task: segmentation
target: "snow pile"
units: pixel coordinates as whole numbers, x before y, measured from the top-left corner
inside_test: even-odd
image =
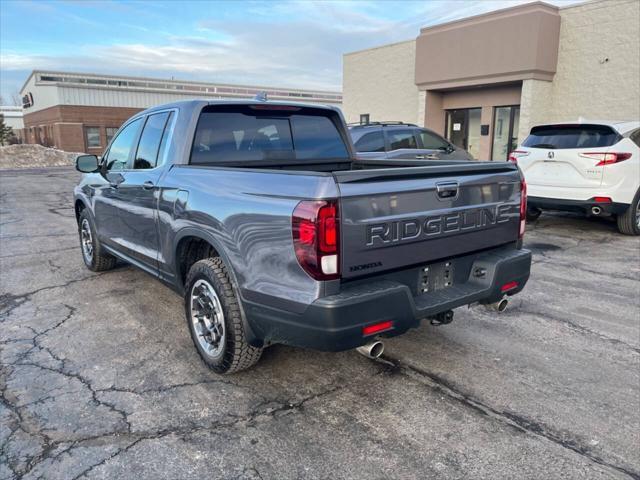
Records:
[[[17,145],[0,146],[0,169],[40,167],[59,166],[69,166],[74,165],[76,156],[82,153],[72,153],[50,148],[35,144],[15,144]]]

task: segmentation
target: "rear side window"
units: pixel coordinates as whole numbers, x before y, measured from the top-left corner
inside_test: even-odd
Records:
[[[357,140],[354,145],[357,151],[362,152],[383,152],[385,149],[384,136],[381,130],[377,130],[372,132],[367,133]]]
[[[170,112],[156,114],[150,115],[147,119],[142,132],[134,161],[134,169],[147,169],[154,168],[157,164],[158,154],[164,131]]]
[[[530,135],[523,141],[523,146],[533,148],[560,149],[593,148],[608,147],[618,142],[620,138],[619,134],[609,127],[598,125],[558,125],[556,126],[542,126],[532,128]]]
[[[218,164],[230,162],[257,162],[265,160],[282,161],[296,161],[348,159],[349,155],[344,142],[335,124],[325,111],[299,107],[272,107],[259,105],[254,107],[244,106],[235,106],[219,107],[203,111],[198,122],[191,155],[191,164]]]
[[[398,130],[388,131],[387,134],[389,138],[390,148],[391,150],[404,149],[416,149],[418,148],[416,139],[413,130],[408,129],[406,130]]]
[[[630,138],[636,145],[640,146],[640,129],[636,129],[635,131],[631,133]]]

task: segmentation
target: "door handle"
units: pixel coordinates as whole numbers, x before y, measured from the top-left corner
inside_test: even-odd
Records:
[[[148,190],[154,189],[155,185],[152,181],[145,181],[142,186],[143,186],[143,189]]]
[[[424,155],[415,155],[415,158],[418,159],[425,159],[428,158]]]
[[[438,160],[439,159],[438,155],[434,154],[430,154],[425,156],[426,159],[434,160]]]

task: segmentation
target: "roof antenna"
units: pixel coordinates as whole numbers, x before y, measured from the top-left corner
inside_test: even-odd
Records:
[[[266,91],[260,91],[255,95],[254,100],[262,102],[266,102],[268,100]]]

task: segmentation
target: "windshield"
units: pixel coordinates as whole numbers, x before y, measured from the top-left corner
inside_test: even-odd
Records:
[[[522,145],[525,147],[535,148],[556,149],[593,148],[607,147],[616,143],[619,139],[619,135],[610,127],[598,125],[559,125],[555,126],[542,126],[532,128],[530,135],[525,139]]]
[[[258,106],[225,106],[203,111],[198,122],[191,155],[191,164],[217,164],[229,162],[274,160],[278,161],[348,160],[349,154],[337,127],[330,116],[333,112],[319,109],[296,107],[260,105]]]

